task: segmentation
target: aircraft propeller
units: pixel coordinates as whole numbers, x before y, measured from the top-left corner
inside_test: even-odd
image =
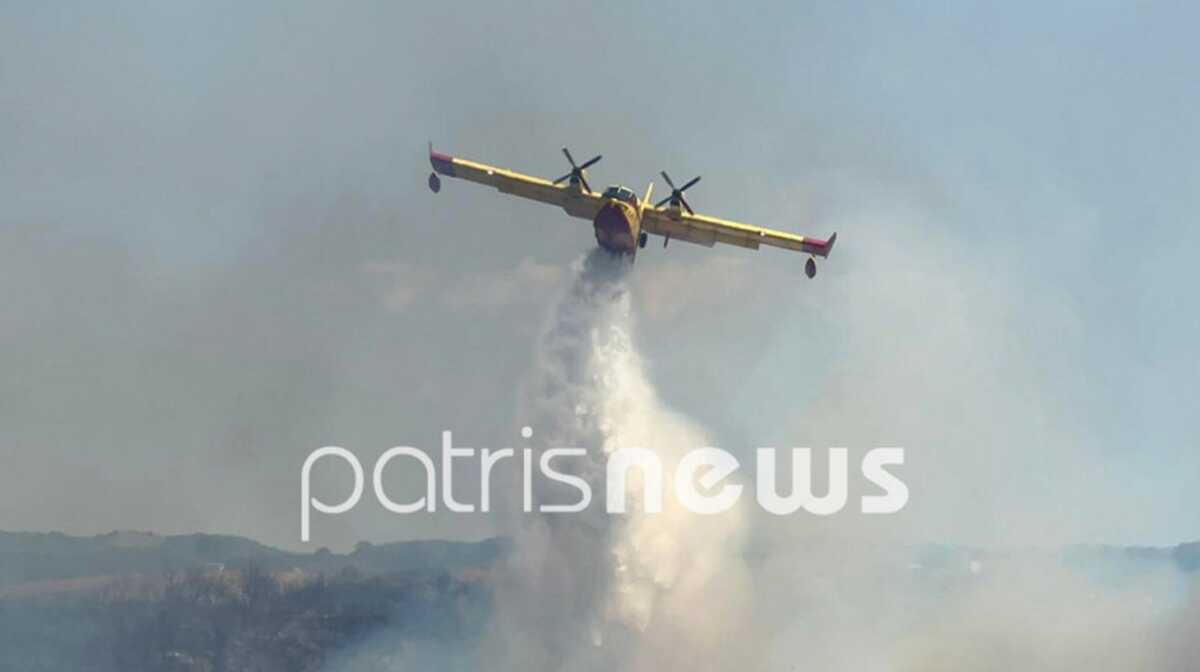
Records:
[[[572,170],[567,174],[555,180],[553,184],[558,184],[566,180],[570,179],[572,183],[578,181],[588,192],[592,191],[586,180],[584,170],[601,160],[601,155],[597,155],[581,165],[577,165],[571,154],[567,148],[563,146],[562,151],[565,156],[572,166]]]
[[[672,180],[665,171],[659,172],[672,190],[670,195],[657,203],[655,207],[660,207],[669,202],[674,206],[681,206],[685,208],[690,215],[695,213],[684,197],[684,192],[691,187],[700,181],[701,177],[697,176],[685,184],[681,187],[676,187]]]

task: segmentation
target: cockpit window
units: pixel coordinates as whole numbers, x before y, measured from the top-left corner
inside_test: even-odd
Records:
[[[636,196],[630,189],[620,186],[609,186],[603,193],[604,197],[617,199],[632,203],[636,203]]]

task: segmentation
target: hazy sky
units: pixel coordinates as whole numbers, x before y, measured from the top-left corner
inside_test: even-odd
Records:
[[[594,243],[587,223],[465,183],[448,182],[436,197],[425,188],[427,139],[453,153],[553,178],[566,169],[558,147],[606,157],[590,174],[594,186],[620,181],[640,191],[664,167],[679,180],[704,175],[688,199],[704,212],[816,235],[840,231],[839,245],[814,282],[803,278],[802,259],[781,252],[650,247],[639,256],[635,291],[642,347],[664,400],[709,428],[725,448],[748,457],[757,445],[905,445],[913,504],[899,525],[917,539],[991,544],[1088,542],[1167,543],[1200,538],[1198,388],[1200,151],[1194,29],[1200,13],[1187,3],[896,3],[784,3],[747,12],[733,3],[478,3],[106,3],[3,3],[0,22],[0,529],[221,531],[296,547],[299,464],[319,445],[341,444],[369,458],[398,443],[433,448],[447,427],[471,447],[517,441],[515,393],[531,361],[533,340],[569,264]],[[365,503],[359,513],[326,523],[317,541],[342,546],[359,538],[476,537],[494,529],[486,517],[395,517]]]

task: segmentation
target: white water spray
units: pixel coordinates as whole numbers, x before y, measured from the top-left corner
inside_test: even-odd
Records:
[[[630,514],[609,515],[596,503],[583,513],[524,517],[515,536],[515,553],[508,580],[498,588],[496,625],[490,645],[505,669],[540,670],[661,670],[754,668],[746,630],[750,627],[745,568],[740,560],[742,516],[737,510],[716,517],[688,513],[667,490],[662,513],[644,514],[637,498],[640,487],[631,487]],[[575,266],[570,287],[555,306],[538,346],[536,364],[522,396],[522,416],[538,429],[535,447],[587,447],[589,455],[571,469],[589,482],[594,493],[603,493],[606,455],[621,448],[647,448],[660,455],[668,482],[682,453],[711,444],[698,426],[661,404],[634,344],[627,261],[596,249]],[[534,500],[554,498],[553,484],[536,483]]]

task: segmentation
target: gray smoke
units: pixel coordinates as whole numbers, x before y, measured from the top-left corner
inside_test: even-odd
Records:
[[[534,365],[522,394],[520,418],[535,428],[533,448],[584,447],[589,454],[570,469],[590,482],[595,498],[583,514],[522,515],[513,526],[514,556],[497,588],[494,621],[481,656],[491,669],[551,671],[734,669],[918,670],[922,669],[1177,670],[1187,657],[1186,639],[1178,635],[1195,621],[1185,606],[1195,602],[1193,583],[1167,567],[1150,568],[1114,582],[1098,578],[1109,564],[1094,559],[1074,566],[1056,555],[1032,552],[968,557],[939,566],[923,565],[916,548],[893,540],[872,542],[870,533],[839,535],[819,521],[802,518],[779,522],[796,526],[791,543],[771,543],[752,551],[747,545],[753,525],[757,544],[780,530],[743,510],[715,518],[683,512],[668,496],[663,514],[643,514],[635,501],[628,515],[607,515],[602,508],[604,457],[618,448],[650,448],[662,458],[668,477],[682,451],[712,444],[702,428],[662,404],[635,343],[627,263],[596,250],[576,265],[539,341]],[[534,500],[560,503],[574,498],[535,478]]]

